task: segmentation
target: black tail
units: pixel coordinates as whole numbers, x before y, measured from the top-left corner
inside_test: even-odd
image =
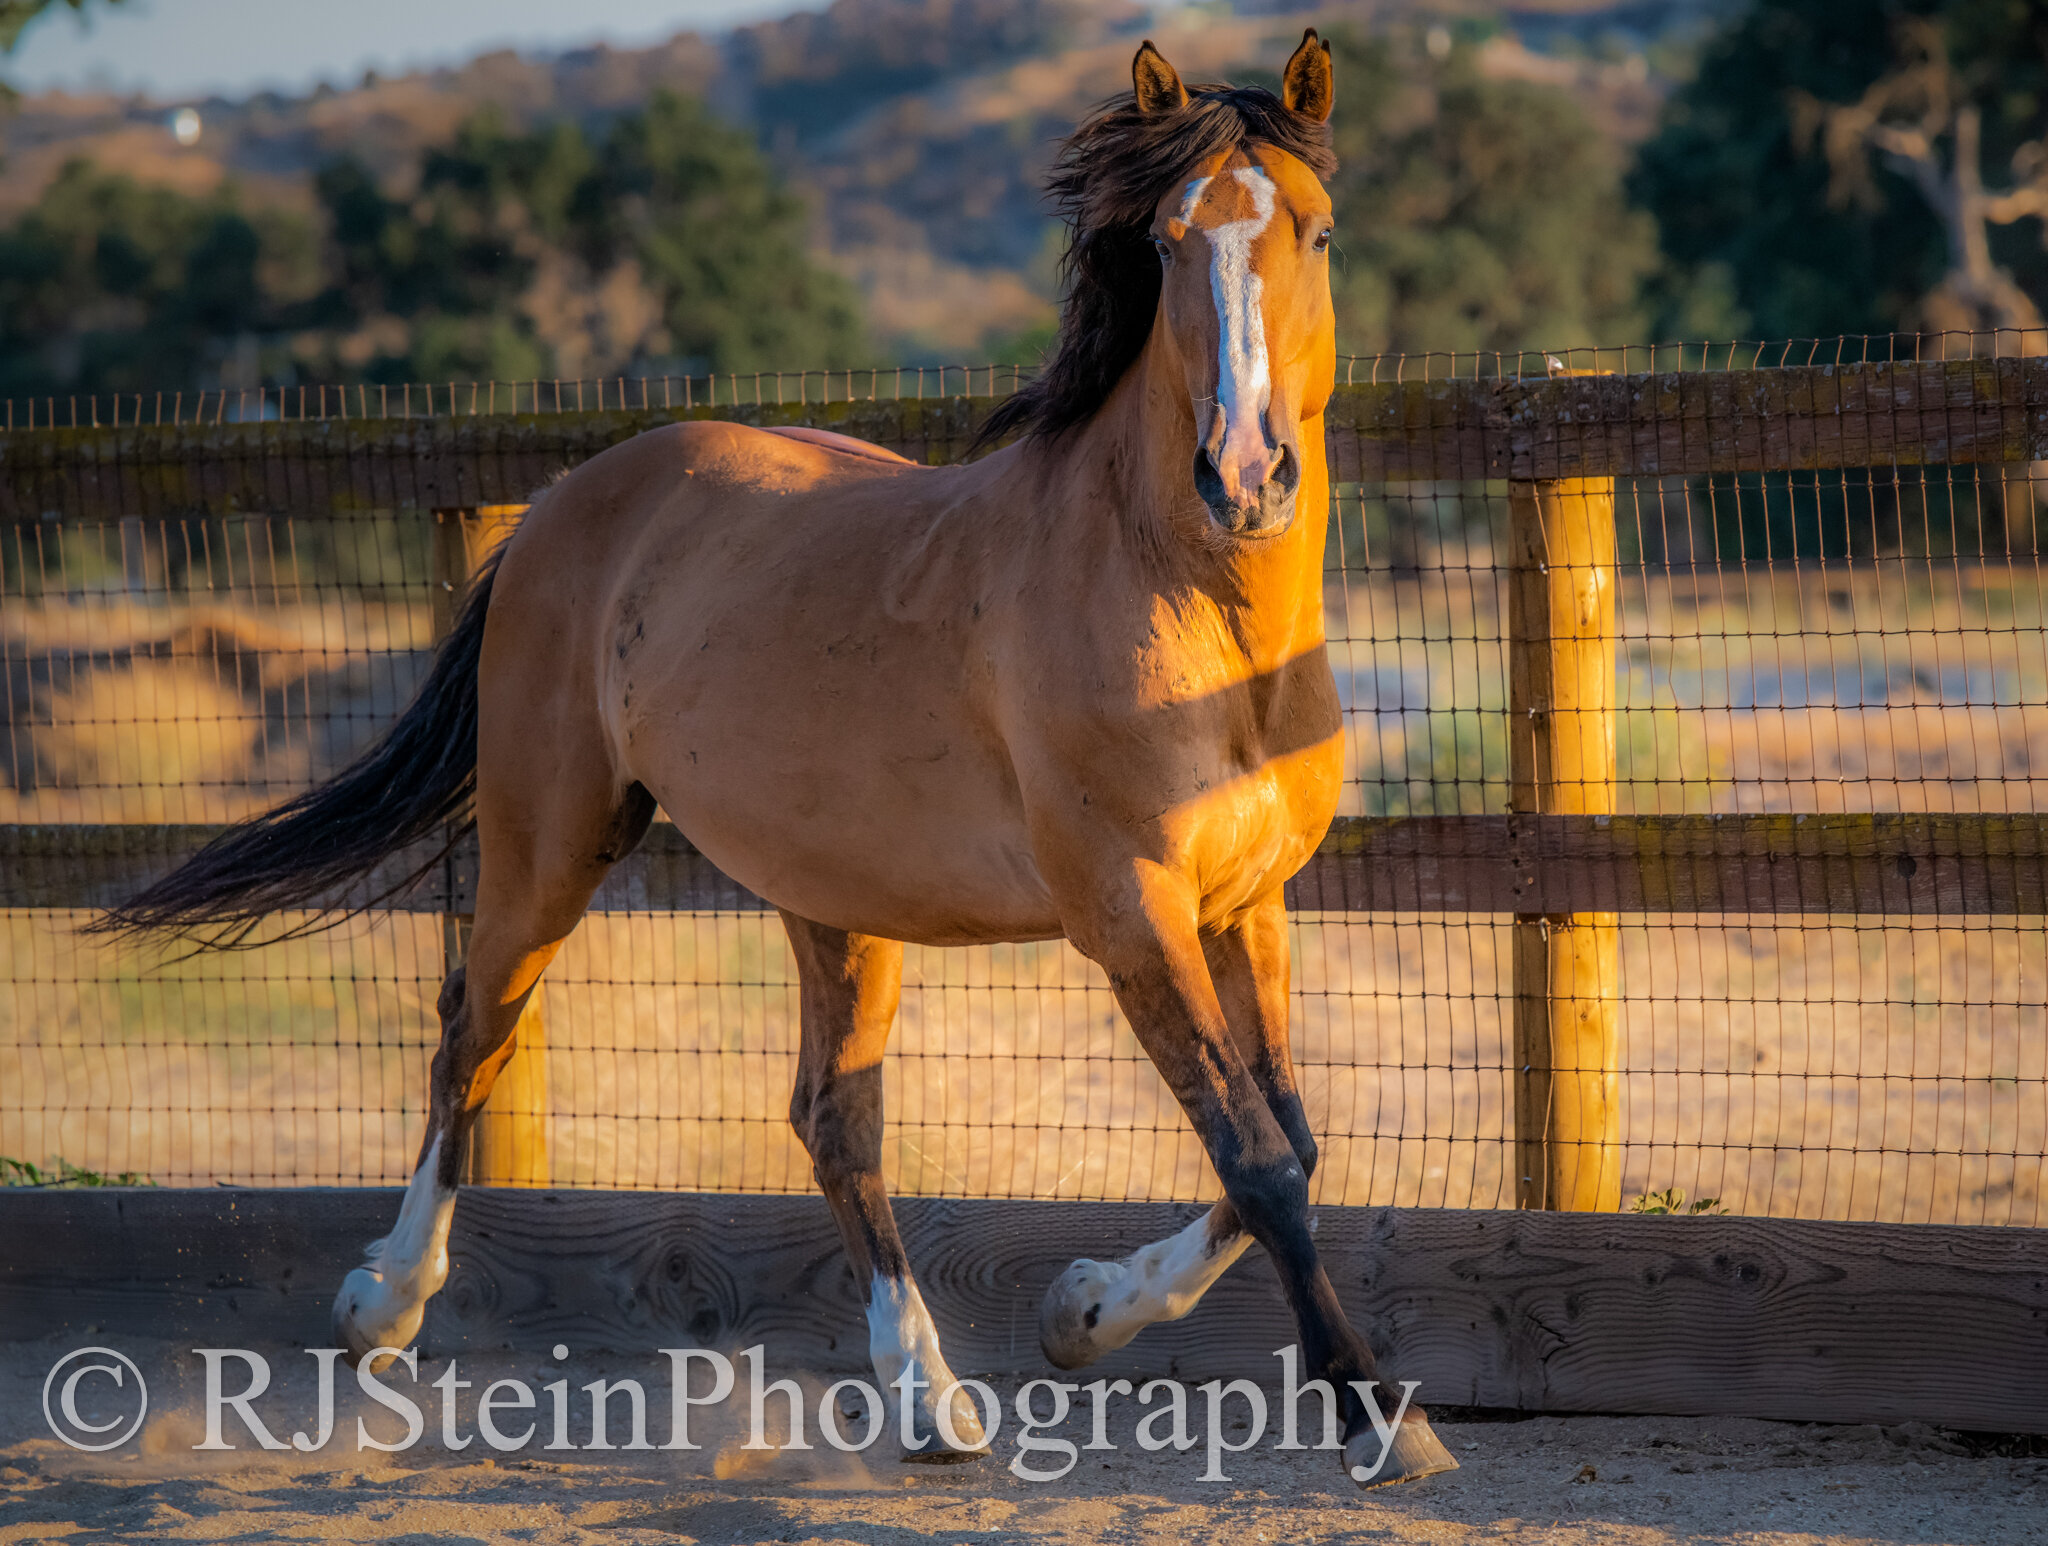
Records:
[[[471,807],[476,782],[479,658],[498,554],[481,567],[451,633],[442,641],[419,693],[384,739],[325,784],[263,815],[234,826],[142,893],[103,913],[88,930],[105,934],[175,933],[210,949],[273,942],[248,938],[265,917],[287,909],[315,908],[332,915],[289,934],[325,927],[401,893],[438,865],[475,823]],[[418,862],[366,899],[336,900],[393,855],[427,841],[434,844]]]

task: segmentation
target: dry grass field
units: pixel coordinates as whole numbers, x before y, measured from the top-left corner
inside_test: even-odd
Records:
[[[1739,1212],[2040,1225],[2048,1120],[2048,947],[2027,921],[1668,917],[1623,926],[1624,1197],[1676,1185]],[[347,757],[409,694],[431,633],[415,530],[394,519],[316,537],[312,522],[219,525],[201,559],[123,531],[69,532],[70,551],[13,552],[0,628],[10,778],[0,786],[0,821],[222,821],[262,808]],[[1618,746],[1623,811],[2038,810],[2047,804],[2048,617],[2034,560],[1621,569]],[[146,1173],[162,1183],[389,1183],[411,1169],[443,949],[436,918],[385,916],[254,953],[170,964],[79,940],[67,915],[0,916],[0,1155]],[[809,1171],[782,1118],[796,1037],[793,968],[772,915],[616,915],[589,918],[545,983],[551,1165],[558,1184],[802,1190]],[[1091,966],[1062,945],[912,953],[889,1077],[890,1183],[902,1192],[1107,1198],[1199,1197],[1214,1181]],[[1507,926],[1499,917],[1303,915],[1295,923],[1296,1055],[1323,1146],[1322,1201],[1493,1207],[1506,1201]],[[1338,544],[1329,596],[1333,662],[1348,704],[1351,814],[1494,812],[1506,806],[1505,606],[1484,538],[1441,542],[1398,570]]]

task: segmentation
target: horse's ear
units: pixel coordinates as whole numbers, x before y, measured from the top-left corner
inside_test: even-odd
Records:
[[[1333,73],[1329,44],[1319,38],[1314,28],[1305,31],[1302,42],[1287,63],[1283,76],[1283,103],[1287,108],[1317,121],[1327,121],[1334,105]]]
[[[1186,106],[1189,96],[1176,70],[1157,50],[1148,38],[1142,44],[1133,61],[1133,78],[1136,103],[1139,111],[1148,114],[1171,112]]]

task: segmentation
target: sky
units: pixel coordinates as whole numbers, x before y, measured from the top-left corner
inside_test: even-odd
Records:
[[[390,75],[416,66],[455,62],[492,49],[556,50],[599,41],[628,46],[652,43],[685,29],[716,30],[738,22],[823,6],[826,0],[588,0],[565,6],[560,0],[125,0],[118,8],[93,7],[84,26],[67,11],[40,21],[2,68],[12,85],[27,90],[72,87],[139,89],[163,101],[219,95],[238,96],[266,87],[301,92],[320,81],[352,86],[369,67]]]

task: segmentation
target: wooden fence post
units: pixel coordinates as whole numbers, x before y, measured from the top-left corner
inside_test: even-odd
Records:
[[[544,1187],[551,1183],[548,1125],[550,1111],[546,1032],[541,990],[536,988],[517,1024],[515,1051],[501,1072],[471,1135],[467,1179],[473,1185]],[[434,510],[433,621],[436,640],[449,633],[468,581],[485,556],[512,531],[526,507],[521,504]],[[451,913],[443,916],[444,970],[452,972],[465,957],[471,916]]]
[[[1510,490],[1509,676],[1511,811],[1517,814],[1610,814],[1614,807],[1615,541],[1613,478],[1513,481]],[[1615,913],[1517,914],[1513,927],[1514,1147],[1517,1207],[1579,1211],[1617,1211],[1620,1205],[1619,996],[1618,917]]]

